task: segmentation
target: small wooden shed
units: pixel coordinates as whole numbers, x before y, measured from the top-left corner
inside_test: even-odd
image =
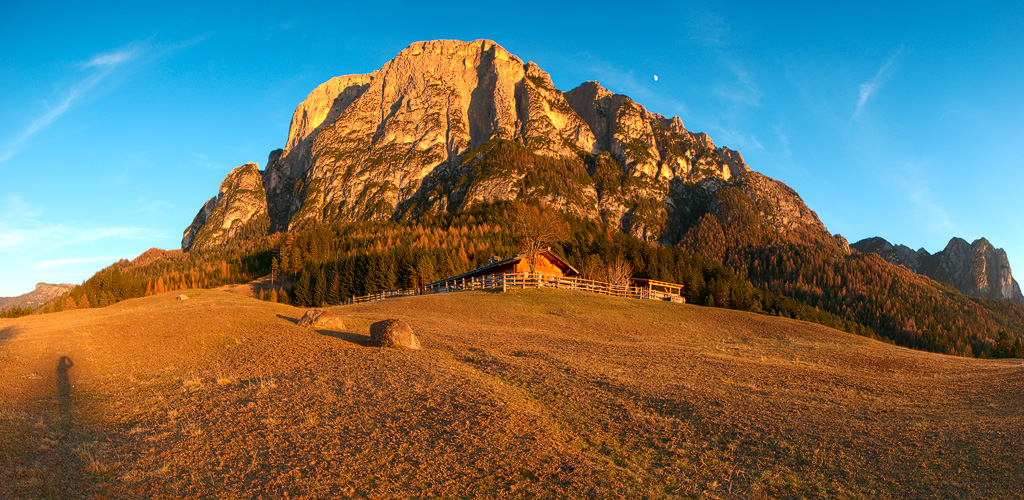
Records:
[[[647,291],[649,295],[655,297],[676,302],[685,302],[685,299],[681,296],[682,285],[654,280],[646,278],[630,278],[631,285],[636,288]]]

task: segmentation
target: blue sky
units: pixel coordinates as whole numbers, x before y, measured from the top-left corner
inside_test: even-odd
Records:
[[[829,228],[853,241],[875,235],[935,253],[952,237],[986,238],[1008,252],[1013,269],[1024,269],[1024,91],[1024,7],[1014,2],[932,5],[927,10],[861,2],[840,8],[823,1],[792,7],[746,3],[657,4],[640,2],[588,5],[472,2],[424,11],[431,3],[376,2],[267,5],[110,3],[103,6],[6,1],[0,27],[0,297],[25,293],[38,281],[78,283],[119,258],[131,258],[151,247],[178,248],[182,232],[232,167],[254,160],[264,167],[268,152],[284,145],[292,111],[314,87],[335,75],[372,72],[413,41],[442,38],[491,39],[549,72],[557,86],[566,91],[587,80],[598,80],[612,91],[627,94],[652,111],[681,118],[689,130],[707,132],[717,144],[739,150],[753,169],[792,185]]]

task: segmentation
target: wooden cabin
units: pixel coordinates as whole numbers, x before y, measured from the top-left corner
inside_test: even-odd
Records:
[[[459,280],[476,278],[495,274],[518,273],[530,273],[530,265],[526,254],[524,253],[501,261],[494,257],[488,264],[463,274],[437,281],[435,284],[447,283]],[[580,274],[574,267],[548,248],[537,253],[534,273],[560,277],[575,277]]]
[[[537,253],[534,274],[546,276],[542,279],[520,277],[520,281],[513,280],[515,287],[526,286],[550,286],[575,290],[583,290],[612,295],[677,302],[686,302],[681,293],[683,285],[644,278],[630,278],[628,288],[589,280],[578,279],[579,273],[574,267],[548,248]],[[487,264],[471,271],[432,283],[426,287],[432,291],[447,291],[477,289],[482,278],[493,275],[514,274],[526,274],[530,272],[530,263],[526,253],[502,260],[494,258]],[[506,284],[506,279],[497,282],[504,291]]]

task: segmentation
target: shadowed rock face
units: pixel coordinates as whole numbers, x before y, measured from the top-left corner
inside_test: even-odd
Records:
[[[929,277],[937,281],[951,285],[967,295],[1008,301],[1018,304],[1024,305],[1024,297],[1017,282],[1012,276],[1008,260],[1004,250],[995,248],[983,237],[969,244],[965,240],[955,237],[950,240],[945,249],[932,255],[923,248],[915,251],[903,245],[894,246],[882,238],[874,237],[859,241],[851,246],[859,251],[879,254],[887,261],[895,265],[901,265],[912,271]]]
[[[368,74],[339,76],[320,85],[295,109],[285,147],[272,152],[257,184],[254,164],[242,175],[231,172],[216,199],[203,206],[184,236],[182,248],[219,244],[234,235],[230,227],[266,217],[270,231],[284,231],[333,221],[414,218],[422,214],[457,210],[479,203],[535,196],[555,207],[583,217],[609,222],[638,237],[672,243],[671,213],[674,209],[670,186],[681,184],[717,187],[702,180],[734,182],[750,170],[738,152],[716,146],[706,134],[687,131],[681,120],[651,113],[628,97],[611,93],[596,82],[587,82],[568,92],[561,92],[538,65],[525,62],[491,41],[440,40],[414,43],[378,70]],[[539,185],[523,193],[518,186],[534,166],[529,160],[512,172],[486,176],[473,168],[502,143],[534,156],[578,164],[582,174],[569,179],[561,176],[557,190]],[[600,180],[609,176],[624,178],[612,190]],[[813,216],[792,219],[793,223],[821,224]],[[247,208],[225,213],[225,204]],[[769,200],[764,192],[757,199]]]

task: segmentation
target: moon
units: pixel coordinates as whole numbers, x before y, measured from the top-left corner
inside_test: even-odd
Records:
[[[658,79],[658,75],[654,75],[654,81],[658,81],[659,77]]]

